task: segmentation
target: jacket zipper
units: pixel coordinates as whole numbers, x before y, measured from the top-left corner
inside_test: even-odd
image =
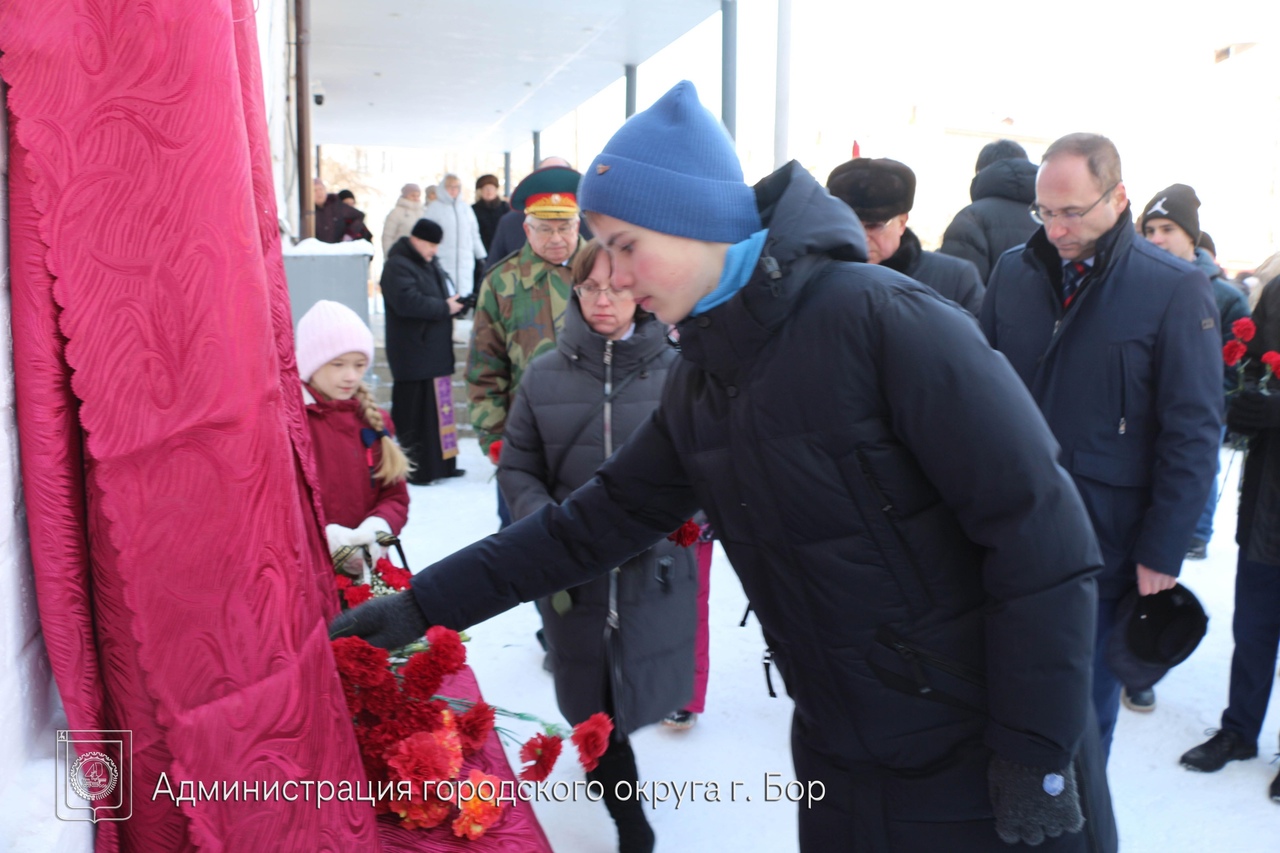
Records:
[[[612,354],[613,341],[608,339],[605,343],[604,356],[605,377],[604,392],[606,399],[603,409],[604,450],[607,461],[612,455],[612,404],[608,397],[612,392]]]
[[[608,610],[605,632],[605,645],[611,677],[615,728],[621,731],[626,731],[621,709],[623,705],[621,691],[623,682],[620,660],[615,645],[620,635],[620,618],[618,608],[618,588],[620,569],[616,568],[608,572],[609,584]],[[606,399],[603,410],[604,453],[607,461],[612,455],[612,418],[611,403],[608,398],[612,392],[613,384],[612,374],[613,340],[606,340],[603,359],[605,370],[604,392]]]
[[[856,452],[863,478],[874,493],[882,513],[896,540],[906,562],[910,567],[916,587],[919,591],[919,596],[925,603],[926,607],[932,606],[932,598],[924,582],[918,565],[908,546],[905,538],[894,522],[892,516],[894,507],[873,477],[868,463],[862,450],[858,448]]]
[[[1126,372],[1125,356],[1123,346],[1121,346],[1119,356],[1120,354],[1120,417],[1118,425],[1118,435],[1125,435],[1127,427],[1126,420]]]

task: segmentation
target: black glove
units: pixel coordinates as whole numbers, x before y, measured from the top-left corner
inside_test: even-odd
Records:
[[[1065,832],[1074,833],[1083,829],[1084,819],[1080,806],[1074,762],[1061,773],[1017,764],[993,755],[988,770],[989,793],[994,809],[997,833],[1002,840],[1010,844],[1024,843],[1034,846],[1043,842],[1046,837],[1058,837]]]
[[[362,638],[372,645],[387,649],[397,649],[422,638],[430,625],[415,600],[412,591],[404,591],[392,595],[376,597],[337,616],[329,625],[329,639],[335,639],[353,636]]]
[[[1245,434],[1254,434],[1262,430],[1280,428],[1280,395],[1267,395],[1257,390],[1251,389],[1243,392],[1231,399],[1227,412],[1226,422],[1230,431]]]

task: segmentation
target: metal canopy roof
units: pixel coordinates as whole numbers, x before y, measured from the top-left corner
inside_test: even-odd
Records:
[[[323,87],[324,105],[311,107],[314,143],[511,150],[623,76],[625,64],[639,64],[720,10],[719,0],[459,0],[414,0],[313,0],[310,55],[312,84]]]

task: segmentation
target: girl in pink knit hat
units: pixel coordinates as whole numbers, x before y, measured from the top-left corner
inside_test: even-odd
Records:
[[[367,546],[375,562],[382,554],[376,538],[379,532],[398,535],[407,520],[409,500],[406,482],[411,465],[394,438],[394,426],[389,415],[376,406],[371,390],[362,380],[375,352],[372,332],[352,309],[334,301],[321,300],[299,320],[296,337],[297,361],[319,480],[327,541],[331,554],[347,546]],[[352,573],[361,573],[363,560],[358,558],[347,565]]]

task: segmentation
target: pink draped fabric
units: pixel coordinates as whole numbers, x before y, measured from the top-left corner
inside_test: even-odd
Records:
[[[168,796],[151,799],[162,772],[172,784],[362,779],[362,770],[324,628],[334,604],[319,526],[278,238],[251,0],[6,0],[0,15],[0,73],[10,88],[12,313],[22,469],[41,620],[57,682],[73,729],[133,729],[133,818],[98,828],[99,851],[377,850],[377,821],[365,802],[209,801],[176,806]]]

